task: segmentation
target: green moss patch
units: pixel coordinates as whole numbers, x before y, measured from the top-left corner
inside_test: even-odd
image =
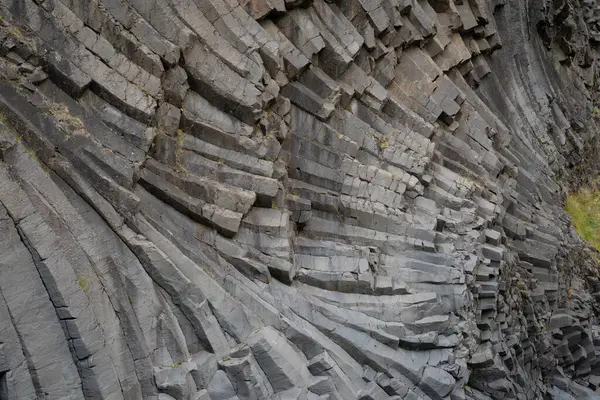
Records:
[[[567,196],[566,211],[571,215],[573,224],[576,230],[583,239],[587,241],[598,250],[600,250],[600,190],[592,190],[584,188]]]

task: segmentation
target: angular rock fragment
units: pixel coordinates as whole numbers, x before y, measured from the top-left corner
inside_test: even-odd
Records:
[[[266,327],[255,333],[248,339],[248,343],[256,359],[269,380],[275,393],[282,392],[296,387],[305,388],[310,385],[310,374],[306,366],[306,362],[288,342],[284,336],[271,327]]]

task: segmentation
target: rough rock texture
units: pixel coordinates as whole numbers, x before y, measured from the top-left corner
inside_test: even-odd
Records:
[[[566,183],[564,170],[578,165],[599,131],[596,122],[600,4],[592,0],[81,0],[0,0],[0,399],[182,399],[187,400],[304,399],[600,399],[599,279],[596,264],[573,230],[561,206]]]

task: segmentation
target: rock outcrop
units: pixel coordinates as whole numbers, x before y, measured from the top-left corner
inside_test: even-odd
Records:
[[[111,0],[0,0],[0,399],[365,400],[404,399],[600,399],[599,271],[562,209],[568,169],[581,164],[598,134],[598,46],[600,42],[600,4],[592,0]]]

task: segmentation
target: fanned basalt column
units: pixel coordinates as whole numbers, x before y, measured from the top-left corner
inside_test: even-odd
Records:
[[[600,399],[599,272],[561,207],[566,186],[563,171],[581,163],[586,147],[597,135],[598,61],[600,5],[593,0],[101,0],[0,0],[0,400],[32,399],[285,400]]]

